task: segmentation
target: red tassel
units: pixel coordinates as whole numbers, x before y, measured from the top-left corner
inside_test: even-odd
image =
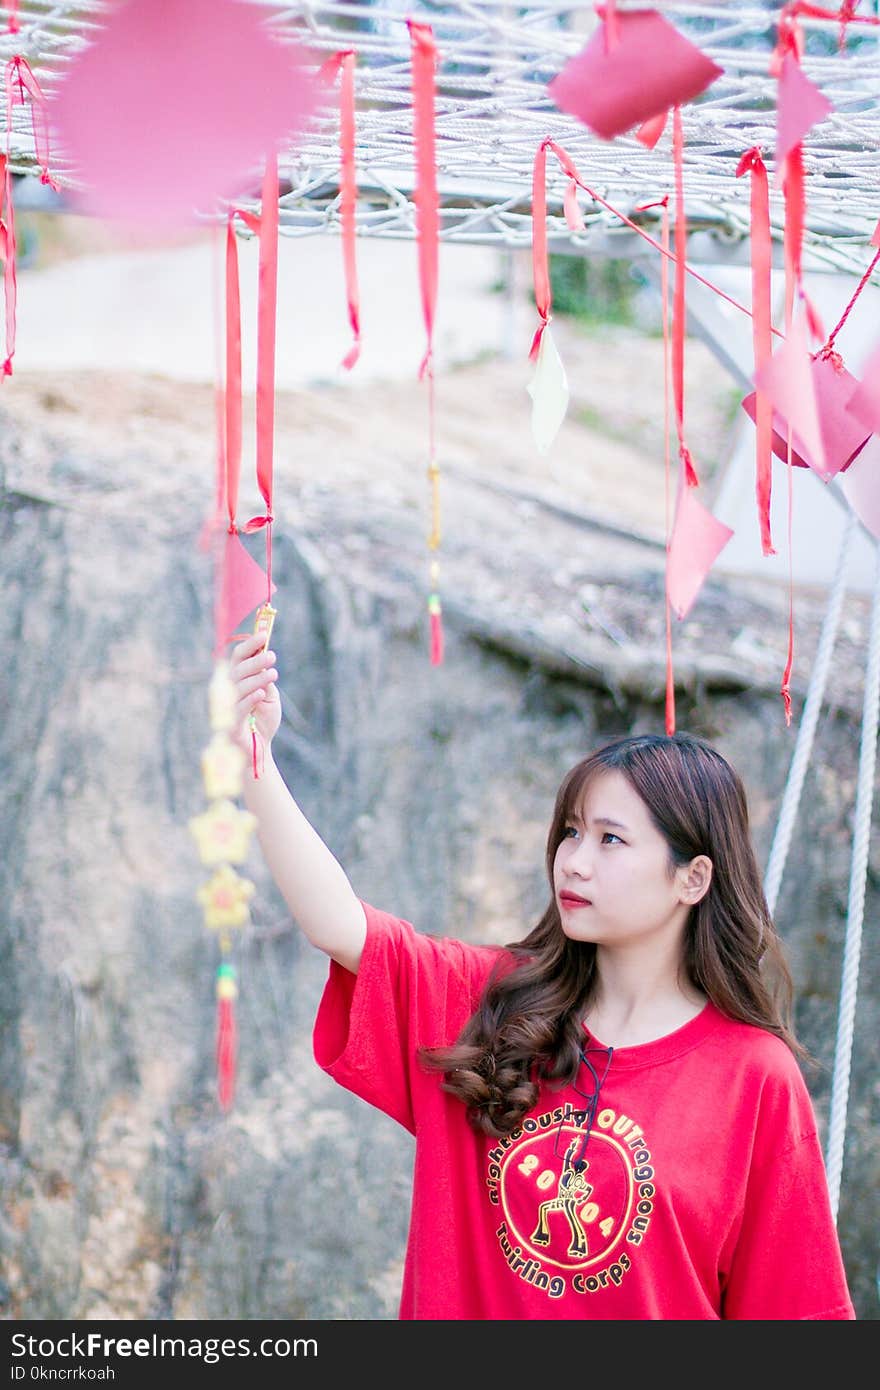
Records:
[[[262,740],[260,738],[253,723],[251,723],[252,768],[252,773],[255,780],[259,778],[262,774],[264,764]]]
[[[231,1107],[234,1098],[237,1044],[237,1035],[234,998],[221,996],[218,1000],[217,1015],[216,1057],[218,1097],[221,1106],[225,1112]]]
[[[444,652],[444,638],[442,620],[442,613],[439,599],[436,595],[432,595],[429,601],[430,629],[430,659],[432,667],[442,664]]]

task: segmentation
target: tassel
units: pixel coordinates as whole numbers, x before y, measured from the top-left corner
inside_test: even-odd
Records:
[[[444,651],[444,640],[442,620],[442,610],[439,595],[433,592],[428,598],[428,608],[430,619],[430,659],[432,667],[442,664]]]
[[[237,1034],[235,1008],[237,990],[234,967],[227,961],[218,967],[217,986],[217,1011],[216,1058],[218,1097],[222,1109],[227,1112],[231,1107],[234,1095],[237,1045]]]
[[[256,781],[262,774],[264,765],[263,744],[257,732],[255,717],[251,715],[249,721],[249,725],[251,736],[252,766],[252,775]]]

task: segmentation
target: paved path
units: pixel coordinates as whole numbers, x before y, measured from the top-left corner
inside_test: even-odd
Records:
[[[20,271],[16,368],[21,371],[104,369],[154,373],[181,380],[214,381],[217,340],[216,321],[218,267],[211,238],[171,249],[142,249],[81,256],[44,268]],[[339,238],[311,236],[282,239],[279,257],[276,380],[279,390],[331,382],[355,385],[416,375],[427,343],[419,289],[416,246],[413,242],[362,239],[357,246],[363,354],[352,373],[339,367],[351,344]],[[500,350],[511,338],[508,297],[491,289],[502,271],[501,252],[493,248],[445,244],[441,247],[440,280],[434,339],[437,370]],[[244,389],[255,382],[257,247],[256,240],[240,243]],[[526,359],[534,325],[525,302],[518,316],[518,347]]]

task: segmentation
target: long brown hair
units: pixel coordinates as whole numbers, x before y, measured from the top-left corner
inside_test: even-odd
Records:
[[[558,790],[546,845],[546,868],[552,895],[543,916],[525,938],[507,945],[475,1011],[453,1045],[421,1051],[425,1066],[445,1073],[443,1088],[463,1100],[473,1127],[496,1138],[512,1131],[537,1101],[540,1081],[572,1082],[578,1073],[583,1037],[582,1018],[597,985],[595,944],[570,940],[562,929],[554,888],[553,870],[557,848],[592,779],[611,770],[623,774],[644,802],[655,825],[668,843],[671,869],[703,854],[712,859],[713,871],[708,892],[690,911],[684,939],[683,968],[691,982],[725,1015],[777,1034],[802,1061],[810,1056],[795,1036],[791,1019],[793,992],[791,975],[766,902],[750,832],[746,793],[739,775],[713,747],[695,735],[677,734],[621,737],[593,752],[570,770]]]

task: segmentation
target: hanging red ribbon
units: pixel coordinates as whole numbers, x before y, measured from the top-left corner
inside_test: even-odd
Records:
[[[17,288],[15,223],[11,177],[6,156],[0,154],[0,258],[3,262],[5,333],[5,355],[0,373],[0,381],[12,374],[12,360],[15,352]]]
[[[552,304],[552,295],[548,261],[546,187],[546,150],[550,142],[546,140],[539,145],[533,164],[532,193],[532,255],[534,298],[540,321],[533,338],[529,353],[529,360],[536,360],[543,334],[550,320]]]
[[[552,151],[566,174],[596,203],[604,207],[622,222],[646,241],[666,259],[671,261],[676,259],[675,253],[662,245],[638,224],[614,207],[595,190],[583,181],[567,152],[552,139],[548,138],[542,142],[542,148]],[[686,273],[704,285],[719,297],[741,312],[751,317],[750,309],[707,279],[689,265],[685,264],[684,269]],[[772,333],[783,338],[783,333],[774,327]]]
[[[330,84],[341,71],[340,94],[340,217],[342,232],[343,260],[349,320],[354,339],[354,343],[340,365],[349,371],[358,360],[361,349],[360,309],[356,251],[356,212],[357,190],[355,156],[355,98],[354,79],[356,56],[354,50],[340,50],[324,63],[319,70],[319,78]]]
[[[41,182],[50,186],[57,192],[59,187],[49,172],[50,150],[50,125],[46,99],[28,63],[20,56],[15,56],[6,63],[5,81],[7,104],[7,157],[11,132],[11,112],[14,105],[25,106],[30,99],[32,125],[36,158],[41,170]]]
[[[668,273],[670,237],[668,198],[667,194],[655,204],[643,204],[638,210],[642,212],[659,205],[662,209],[661,244],[665,253],[661,260],[661,316],[663,343],[664,454],[664,478],[666,557],[665,618],[666,653],[665,726],[667,735],[675,734],[676,720],[672,634],[672,606],[668,586],[669,560],[672,531],[670,419],[670,353]]]
[[[427,543],[432,557],[430,568],[430,591],[428,601],[431,665],[440,665],[443,659],[442,608],[439,593],[439,568],[437,557],[441,539],[439,493],[439,471],[436,460],[434,380],[433,373],[433,335],[438,282],[440,222],[436,164],[435,95],[437,55],[432,27],[407,20],[411,43],[416,179],[415,201],[420,289],[427,340],[426,351],[419,370],[419,379],[428,377],[429,455],[428,475],[431,492],[431,527]]]
[[[251,518],[243,529],[249,533],[266,527],[267,602],[271,600],[272,521],[275,394],[275,350],[276,346],[279,195],[277,157],[273,150],[267,158],[262,188],[262,206],[259,221],[259,262],[256,407],[256,471],[258,487],[265,503],[265,514]]]
[[[259,216],[241,208],[231,209],[227,218],[225,272],[225,380],[217,413],[218,432],[223,431],[217,447],[223,476],[218,482],[218,496],[226,509],[225,537],[218,557],[215,609],[215,649],[218,653],[230,640],[239,621],[263,601],[270,602],[275,587],[271,576],[271,548],[275,390],[275,330],[277,309],[278,176],[276,155],[268,156],[262,189],[263,209]],[[260,238],[259,265],[256,412],[256,479],[265,504],[265,514],[251,518],[242,528],[237,522],[242,446],[241,308],[237,240],[233,228],[236,215]],[[266,571],[255,562],[241,543],[240,534],[266,528]]]
[[[742,156],[736,171],[737,178],[750,172],[750,230],[753,356],[756,374],[765,365],[772,353],[771,244],[768,174],[759,148],[753,147]],[[770,515],[772,475],[772,406],[765,392],[756,391],[756,498],[763,555],[772,555],[777,553],[772,545]]]
[[[234,211],[230,211],[227,221],[225,275],[226,297],[225,315],[226,319],[225,431],[225,482],[224,493],[230,533],[236,532],[242,445],[242,379],[240,286],[237,237],[234,228]]]
[[[356,249],[356,216],[357,188],[355,158],[355,100],[354,77],[356,57],[352,50],[343,54],[340,98],[340,118],[341,188],[340,211],[342,230],[343,257],[349,320],[354,340],[353,345],[341,363],[344,369],[350,370],[358,360],[361,349],[360,309]]]
[[[698,486],[699,482],[685,438],[684,421],[684,345],[686,333],[686,306],[685,295],[686,273],[687,225],[683,186],[683,138],[680,106],[676,105],[673,111],[673,153],[676,203],[675,214],[675,269],[672,340],[672,378],[679,446],[679,455],[684,468],[687,485]]]
[[[821,338],[822,332],[818,317],[804,289],[802,271],[802,248],[805,223],[805,181],[802,140],[798,140],[785,153],[781,172],[785,207],[783,235],[785,278],[784,311],[786,336],[790,332],[793,318],[795,292],[799,295],[804,305],[810,330],[815,337]],[[792,706],[790,687],[794,656],[794,581],[792,548],[793,526],[792,427],[789,421],[787,436],[787,538],[789,561],[788,591],[789,603],[787,656],[780,687],[786,725],[791,724]],[[769,72],[782,84],[788,63],[799,66],[806,46],[798,15],[804,12],[799,0],[785,6],[780,15],[777,30],[777,42],[769,63]]]
[[[11,375],[16,339],[17,297],[16,242],[10,165],[11,149],[12,114],[13,107],[30,105],[36,159],[41,169],[41,181],[57,191],[58,186],[49,172],[49,121],[46,100],[37,80],[25,59],[17,55],[6,63],[4,77],[6,100],[6,152],[3,162],[0,192],[0,252],[4,265],[5,353],[0,379]],[[12,14],[8,28],[12,33],[18,32],[17,18]]]
[[[419,371],[420,377],[431,372],[434,322],[438,281],[439,247],[439,207],[436,172],[435,95],[436,49],[431,26],[407,20],[411,41],[416,173],[417,178],[415,197],[420,286],[424,320],[427,334],[427,349]]]

